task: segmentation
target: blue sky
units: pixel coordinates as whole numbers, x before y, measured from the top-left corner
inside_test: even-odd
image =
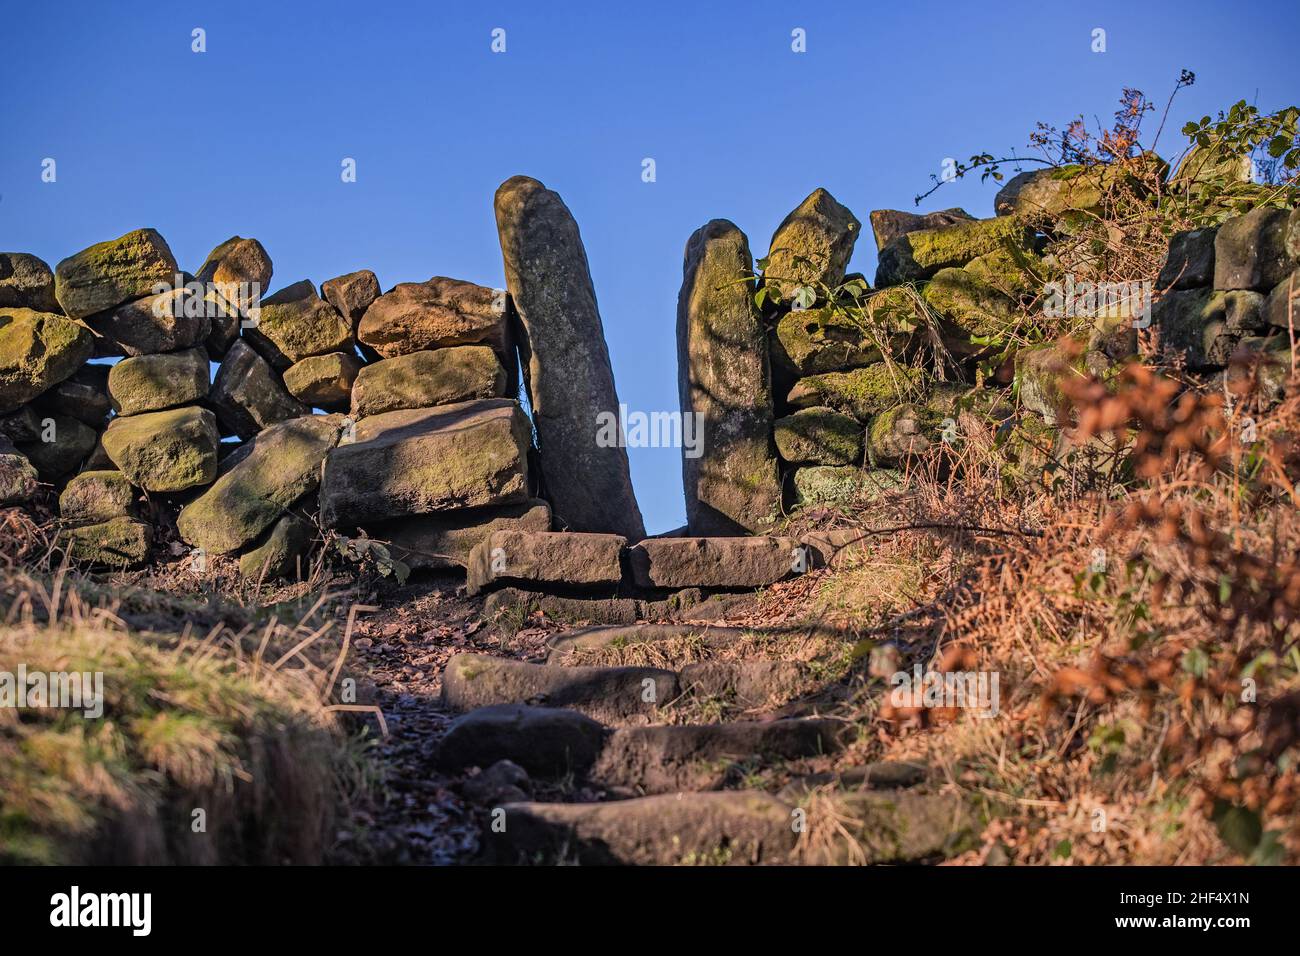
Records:
[[[275,261],[274,287],[371,267],[384,288],[441,274],[499,287],[504,281],[492,212],[493,190],[511,174],[530,174],[560,192],[578,220],[587,247],[621,398],[634,410],[676,409],[675,307],[686,237],[710,218],[728,217],[746,231],[758,256],[783,216],[817,185],[825,186],[865,223],[872,208],[909,208],[945,158],[1023,148],[1035,122],[1111,116],[1122,87],[1141,88],[1162,105],[1182,68],[1196,72],[1197,85],[1179,94],[1160,151],[1174,153],[1181,123],[1246,98],[1269,110],[1300,101],[1300,73],[1294,65],[1300,6],[1202,2],[1038,3],[568,3],[136,2],[10,4],[0,41],[0,250],[32,252],[53,263],[82,247],[145,225],[160,229],[185,269],[195,269],[214,245],[234,234],[260,238]],[[665,531],[685,520],[677,450],[632,449],[633,478],[649,530]],[[977,216],[991,215],[995,186],[972,180],[943,187],[921,210],[961,205]],[[874,274],[874,244],[866,230],[850,268]],[[41,183],[41,161],[57,159],[57,183]],[[191,30],[206,29],[207,53],[191,52]],[[357,183],[339,178],[344,157],[357,160]],[[506,30],[506,53],[491,53],[491,30]],[[806,30],[807,53],[790,50],[794,28]],[[1092,53],[1092,30],[1106,29],[1106,53]],[[655,159],[657,181],[642,182],[642,159]]]

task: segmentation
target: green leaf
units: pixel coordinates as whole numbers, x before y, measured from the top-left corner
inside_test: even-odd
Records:
[[[1231,848],[1244,856],[1250,856],[1260,844],[1263,834],[1262,823],[1257,813],[1244,807],[1234,805],[1222,800],[1217,800],[1211,815],[1221,839]]]

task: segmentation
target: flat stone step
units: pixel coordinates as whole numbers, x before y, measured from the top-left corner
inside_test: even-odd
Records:
[[[471,766],[486,768],[500,760],[510,760],[535,777],[557,778],[569,774],[584,777],[601,754],[610,733],[602,724],[574,710],[530,706],[522,704],[500,704],[475,709],[454,720],[441,742],[437,758],[438,767],[447,772],[455,772]]]
[[[781,660],[744,660],[740,661],[706,661],[686,665],[678,672],[681,691],[699,696],[724,698],[738,707],[750,709],[785,703],[814,689],[815,684],[806,665],[800,662]]]
[[[516,764],[533,777],[554,779],[569,775],[614,792],[639,795],[684,791],[722,789],[734,776],[734,766],[741,761],[782,761],[838,752],[846,725],[839,721],[821,718],[697,725],[661,725],[611,729],[576,711],[508,703],[476,709],[455,720],[441,742],[436,761],[439,768],[452,773],[474,766],[487,768],[503,760]]]
[[[607,803],[553,804],[530,802],[507,804],[497,822],[486,824],[480,843],[487,858],[501,863],[575,861],[585,865],[614,864],[636,865],[893,864],[940,860],[970,847],[977,830],[974,814],[958,795],[898,792],[840,795],[797,806],[753,790],[659,795]]]
[[[672,624],[636,624],[632,625],[600,625],[559,633],[547,640],[550,651],[547,658],[548,665],[560,663],[575,650],[597,650],[609,647],[661,642],[678,638],[698,637],[708,648],[719,649],[731,645],[746,633],[746,629],[720,626]]]
[[[851,768],[843,771],[812,774],[793,780],[778,792],[778,796],[788,801],[797,802],[805,798],[815,790],[827,788],[839,790],[890,790],[905,789],[923,784],[931,772],[926,765],[908,761],[883,761]]]
[[[627,542],[624,537],[612,534],[511,530],[490,532],[470,553],[467,571],[467,588],[471,595],[495,585],[517,583],[547,584],[567,587],[616,586],[622,582],[622,554]]]
[[[836,753],[846,726],[843,722],[822,718],[798,718],[765,722],[737,722],[701,725],[665,725],[621,728],[612,733],[589,774],[590,781],[611,790],[650,794],[722,789],[732,779],[737,762],[756,760],[763,763]]]
[[[808,553],[797,539],[771,536],[747,537],[698,537],[645,539],[628,552],[634,581],[638,586],[648,588],[763,588],[808,569]]]
[[[639,622],[668,620],[673,621],[711,622],[735,613],[749,613],[755,606],[757,596],[751,593],[706,595],[698,588],[685,589],[663,599],[646,599],[626,597],[590,598],[551,594],[517,588],[504,588],[487,595],[482,613],[484,619],[508,630],[511,622],[522,622],[538,611],[553,621],[572,624],[631,625]]]
[[[677,674],[669,670],[641,667],[553,667],[484,655],[468,653],[455,655],[447,662],[442,681],[442,701],[450,710],[463,711],[499,704],[528,703],[576,710],[593,718],[618,722],[639,715],[651,715],[660,707],[678,697],[680,692]]]

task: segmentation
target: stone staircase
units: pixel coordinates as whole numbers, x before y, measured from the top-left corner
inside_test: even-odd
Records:
[[[498,863],[669,864],[805,864],[929,862],[957,853],[975,829],[972,810],[955,795],[927,791],[928,772],[916,765],[876,765],[841,774],[826,769],[859,732],[833,705],[848,676],[794,651],[808,635],[710,624],[622,622],[568,628],[550,635],[537,663],[476,652],[454,654],[443,670],[441,704],[455,717],[440,743],[435,763],[447,775],[470,773],[485,814],[480,841],[482,858]],[[693,589],[696,609],[727,587],[727,597],[753,599],[753,587],[792,575],[786,554],[800,543],[774,537],[653,539],[631,546],[615,535],[509,532],[490,535],[470,560],[470,590],[490,590],[483,614],[488,622],[506,606],[491,599],[507,593],[538,605],[561,599],[597,608],[604,602],[628,602],[628,615],[681,600],[682,590]],[[822,637],[829,652],[844,654],[845,640]],[[660,597],[645,599],[647,586]]]

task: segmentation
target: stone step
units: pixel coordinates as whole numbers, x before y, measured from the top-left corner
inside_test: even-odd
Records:
[[[661,642],[679,638],[698,637],[710,649],[719,649],[731,645],[746,633],[745,629],[721,626],[670,624],[636,624],[632,625],[600,625],[563,632],[555,635],[548,640],[549,652],[547,664],[560,664],[574,651],[603,649],[610,647]]]
[[[685,702],[689,697],[722,698],[734,706],[749,709],[786,703],[814,687],[804,664],[793,661],[708,661],[685,666],[679,672],[651,667],[552,666],[465,652],[449,659],[443,674],[441,702],[451,710],[463,712],[499,704],[532,703],[549,707],[570,708],[597,719],[623,723],[636,716],[646,717],[670,704]]]
[[[680,694],[677,673],[663,669],[640,667],[582,667],[560,668],[477,654],[457,654],[449,660],[443,673],[442,702],[450,709],[462,712],[497,704],[534,703],[551,707],[570,708],[597,719],[619,722],[638,715],[650,715]]]
[[[588,776],[591,781],[607,789],[638,794],[720,790],[733,780],[737,762],[756,760],[766,763],[834,753],[840,749],[840,739],[846,725],[839,721],[821,718],[798,718],[763,722],[739,722],[699,725],[664,725],[621,728],[613,732]]]
[[[638,586],[648,588],[755,588],[767,586],[808,569],[807,550],[794,538],[766,536],[747,537],[696,537],[649,539],[642,541],[630,550],[630,563],[634,581]]]
[[[505,583],[536,583],[573,588],[600,586],[617,586],[623,579],[621,557],[627,541],[620,535],[545,531],[501,530],[488,534],[470,553],[467,570],[467,588],[471,596],[490,586]]]
[[[723,788],[732,778],[734,765],[745,760],[782,761],[837,752],[846,725],[839,721],[818,718],[700,725],[662,725],[610,729],[576,711],[514,704],[479,707],[454,721],[442,741],[436,760],[441,770],[454,773],[471,766],[488,768],[499,761],[510,761],[534,777],[555,779],[570,775],[607,790],[637,795]]]
[[[636,865],[893,864],[940,860],[968,848],[976,831],[974,815],[957,795],[898,792],[837,795],[797,806],[755,791],[720,791],[703,793],[667,794],[606,803],[554,804],[531,802],[508,804],[485,825],[480,843],[487,859],[503,863],[572,861],[585,865],[612,864]]]
[[[751,594],[724,594],[705,596],[700,589],[685,589],[663,599],[646,599],[626,597],[590,598],[551,594],[518,588],[508,587],[487,594],[482,611],[484,620],[508,631],[519,626],[532,615],[539,612],[551,620],[569,624],[630,625],[644,621],[676,620],[681,621],[712,621],[734,613],[741,613],[752,607],[756,597]]]

